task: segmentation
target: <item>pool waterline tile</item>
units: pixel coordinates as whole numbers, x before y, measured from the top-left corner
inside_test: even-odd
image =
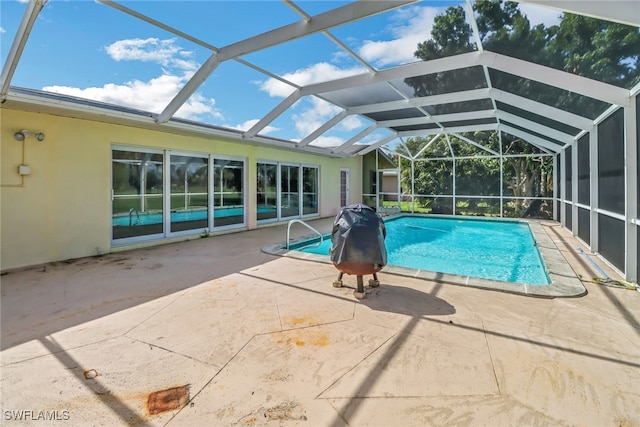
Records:
[[[500,281],[469,276],[465,276],[390,265],[385,266],[381,272],[431,281],[518,294],[529,296],[546,298],[567,297],[579,297],[585,295],[587,291],[554,242],[548,235],[540,223],[534,220],[512,219],[492,219],[490,220],[528,223],[537,247],[539,246],[539,251],[551,283],[547,285],[537,285]],[[262,251],[270,254],[311,261],[331,264],[329,256],[321,255],[286,249],[286,241],[263,246]],[[308,236],[292,242],[290,246],[298,244],[303,241],[309,241],[312,236]],[[471,220],[489,220],[486,218],[464,218]],[[437,216],[460,219],[460,217],[441,215]],[[405,213],[393,217],[408,216]]]

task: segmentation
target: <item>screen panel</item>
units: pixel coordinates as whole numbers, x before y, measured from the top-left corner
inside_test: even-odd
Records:
[[[625,250],[624,246],[625,238],[625,226],[624,221],[622,221],[599,213],[598,218],[599,236],[600,234],[598,251],[609,261],[620,270],[624,272],[625,262]]]
[[[613,212],[624,215],[625,213],[625,197],[624,160],[624,110],[620,108],[598,126],[598,207]]]
[[[637,153],[636,174],[637,200],[637,205],[636,218],[640,218],[640,96],[636,96],[635,103],[636,101],[636,128],[637,144],[636,149]],[[640,265],[640,223],[635,227],[637,239],[636,237],[637,244],[636,257],[637,257],[636,264],[637,266]]]
[[[573,215],[572,214],[572,205],[567,203],[565,203],[565,225],[567,229],[572,230]]]
[[[577,145],[578,155],[578,203],[585,205],[590,205],[590,163],[589,140],[589,133],[580,138]]]
[[[571,201],[573,200],[572,189],[572,147],[567,147],[565,154],[565,197],[566,200]]]
[[[582,208],[578,208],[578,237],[588,244],[590,244],[590,211],[586,209]]]

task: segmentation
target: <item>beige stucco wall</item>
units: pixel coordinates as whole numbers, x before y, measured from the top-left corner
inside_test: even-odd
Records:
[[[111,252],[111,146],[116,144],[245,157],[247,161],[247,228],[256,228],[255,203],[257,159],[318,165],[320,169],[320,217],[335,216],[339,209],[340,168],[350,168],[351,204],[361,200],[361,158],[331,158],[281,149],[141,129],[127,126],[14,110],[3,108],[0,112],[0,241],[1,247],[0,270]],[[30,136],[22,143],[14,140],[13,133],[22,129],[43,132],[46,138],[42,143]],[[16,171],[21,163],[29,165],[32,171],[30,175],[22,177]]]

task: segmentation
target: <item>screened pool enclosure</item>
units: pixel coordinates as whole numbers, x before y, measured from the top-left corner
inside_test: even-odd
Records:
[[[137,2],[127,1],[69,2],[39,1],[3,3],[2,25],[4,58],[1,81],[2,108],[116,123],[159,131],[229,139],[252,147],[267,147],[331,158],[361,157],[362,200],[348,200],[348,172],[340,169],[340,205],[363,201],[384,213],[403,212],[556,220],[630,280],[637,281],[640,246],[640,189],[638,185],[640,93],[640,8],[637,1],[409,1],[259,1]],[[113,240],[132,238],[131,223],[142,225],[134,233],[166,235],[246,225],[246,209],[256,213],[258,223],[319,216],[322,203],[323,168],[312,162],[285,162],[273,157],[247,162],[245,153],[219,153],[214,142],[209,154],[191,152],[178,146],[169,148],[119,146],[116,140],[111,150]],[[66,70],[83,70],[84,81],[68,80]],[[177,211],[193,212],[195,216],[175,215]],[[77,25],[64,24],[72,16]],[[159,216],[144,218],[151,211]]]

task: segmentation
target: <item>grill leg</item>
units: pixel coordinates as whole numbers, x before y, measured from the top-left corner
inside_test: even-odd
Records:
[[[354,295],[357,299],[361,299],[364,298],[365,294],[364,290],[363,279],[361,275],[357,275],[357,289],[354,293]]]
[[[342,272],[340,272],[337,280],[333,282],[333,287],[338,288],[342,287],[343,284],[342,279],[344,273]]]
[[[380,284],[378,279],[376,273],[373,273],[373,279],[370,279],[369,282],[368,281],[370,287],[375,288],[373,287],[378,287]]]

